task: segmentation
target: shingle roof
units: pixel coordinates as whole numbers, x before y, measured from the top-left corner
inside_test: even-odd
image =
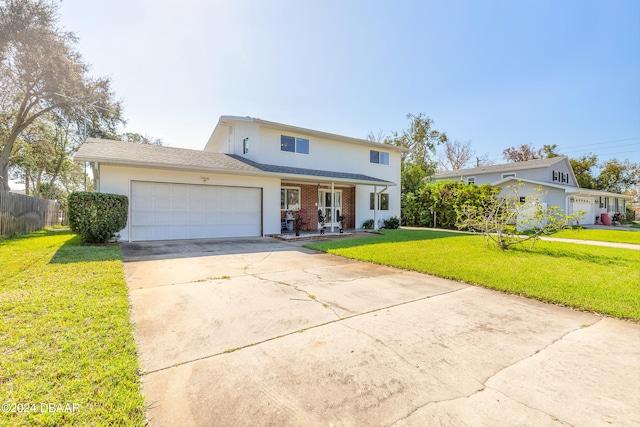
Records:
[[[112,140],[90,138],[81,146],[75,155],[75,159],[81,161],[97,161],[105,163],[167,167],[173,168],[182,166],[191,169],[229,169],[251,171],[260,171],[254,167],[234,159],[225,154],[206,152],[197,150],[159,146]]]
[[[395,185],[391,182],[382,180],[365,175],[349,173],[311,169],[283,166],[262,164],[254,162],[236,155],[228,155],[237,160],[258,168],[263,171],[280,174],[299,175],[311,176],[318,177],[333,178],[351,181],[368,181],[393,185]]]
[[[262,164],[245,159],[239,156],[188,149],[158,146],[111,140],[97,139],[88,139],[75,154],[75,160],[122,165],[208,171],[233,172],[264,175],[292,175],[334,179],[352,182],[361,182],[375,184],[396,185],[391,182],[382,180],[365,175],[341,172]]]
[[[510,163],[496,165],[484,166],[473,168],[442,172],[436,174],[436,178],[457,177],[463,175],[488,174],[486,173],[513,171],[545,167],[552,165],[560,161],[564,161],[567,157],[563,156],[559,156],[557,157]]]

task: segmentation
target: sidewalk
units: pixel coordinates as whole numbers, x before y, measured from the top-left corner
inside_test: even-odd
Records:
[[[619,248],[635,250],[640,250],[640,245],[636,244],[622,243],[608,242],[589,240],[572,239],[548,237],[540,237],[541,240],[572,243],[579,244],[597,246]],[[400,227],[409,230],[424,230],[444,232],[470,234],[481,234],[463,231],[433,228],[411,227],[404,227]],[[588,229],[609,229],[620,230],[620,227],[606,226],[593,226]],[[631,229],[632,232],[637,230]],[[624,231],[629,231],[625,229]]]

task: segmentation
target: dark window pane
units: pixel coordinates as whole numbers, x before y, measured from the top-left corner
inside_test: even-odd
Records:
[[[380,195],[380,210],[389,210],[389,194],[384,193]]]
[[[309,154],[309,141],[308,139],[300,138],[296,138],[296,152],[299,153],[305,154]]]
[[[370,150],[370,162],[373,163],[379,163],[379,152],[374,150]]]
[[[285,196],[285,189],[281,189],[281,208],[282,210],[286,209]]]
[[[295,152],[295,138],[293,137],[281,135],[281,151]]]
[[[375,200],[375,193],[370,193],[370,210],[374,210],[375,208],[374,202]]]

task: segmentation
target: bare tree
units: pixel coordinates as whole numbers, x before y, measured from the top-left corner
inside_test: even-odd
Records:
[[[508,162],[519,162],[531,160],[540,159],[543,157],[543,149],[537,149],[531,144],[522,144],[517,147],[509,147],[503,151],[503,158]]]
[[[474,157],[475,153],[471,148],[471,141],[462,142],[458,140],[453,141],[447,140],[442,144],[442,148],[438,158],[438,164],[442,170],[456,170],[465,168],[473,157]]]
[[[386,138],[386,134],[382,129],[378,129],[377,133],[371,130],[369,131],[365,137],[365,140],[372,142],[383,143]]]

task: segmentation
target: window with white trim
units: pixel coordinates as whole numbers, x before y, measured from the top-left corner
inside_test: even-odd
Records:
[[[389,210],[389,194],[387,193],[378,193],[378,210]],[[375,208],[374,202],[375,202],[375,193],[371,192],[373,193],[370,193],[370,210],[374,210]]]
[[[469,184],[475,184],[475,177],[470,177],[466,178],[466,183]]]
[[[281,210],[300,210],[300,188],[294,187],[281,187]]]
[[[281,135],[281,151],[293,152],[303,154],[309,154],[309,139],[289,136]]]
[[[506,174],[502,174],[502,179],[513,177],[516,177],[516,173],[504,173]]]
[[[387,152],[380,151],[374,150],[370,150],[370,163],[382,164],[387,165],[389,164],[389,153]]]

